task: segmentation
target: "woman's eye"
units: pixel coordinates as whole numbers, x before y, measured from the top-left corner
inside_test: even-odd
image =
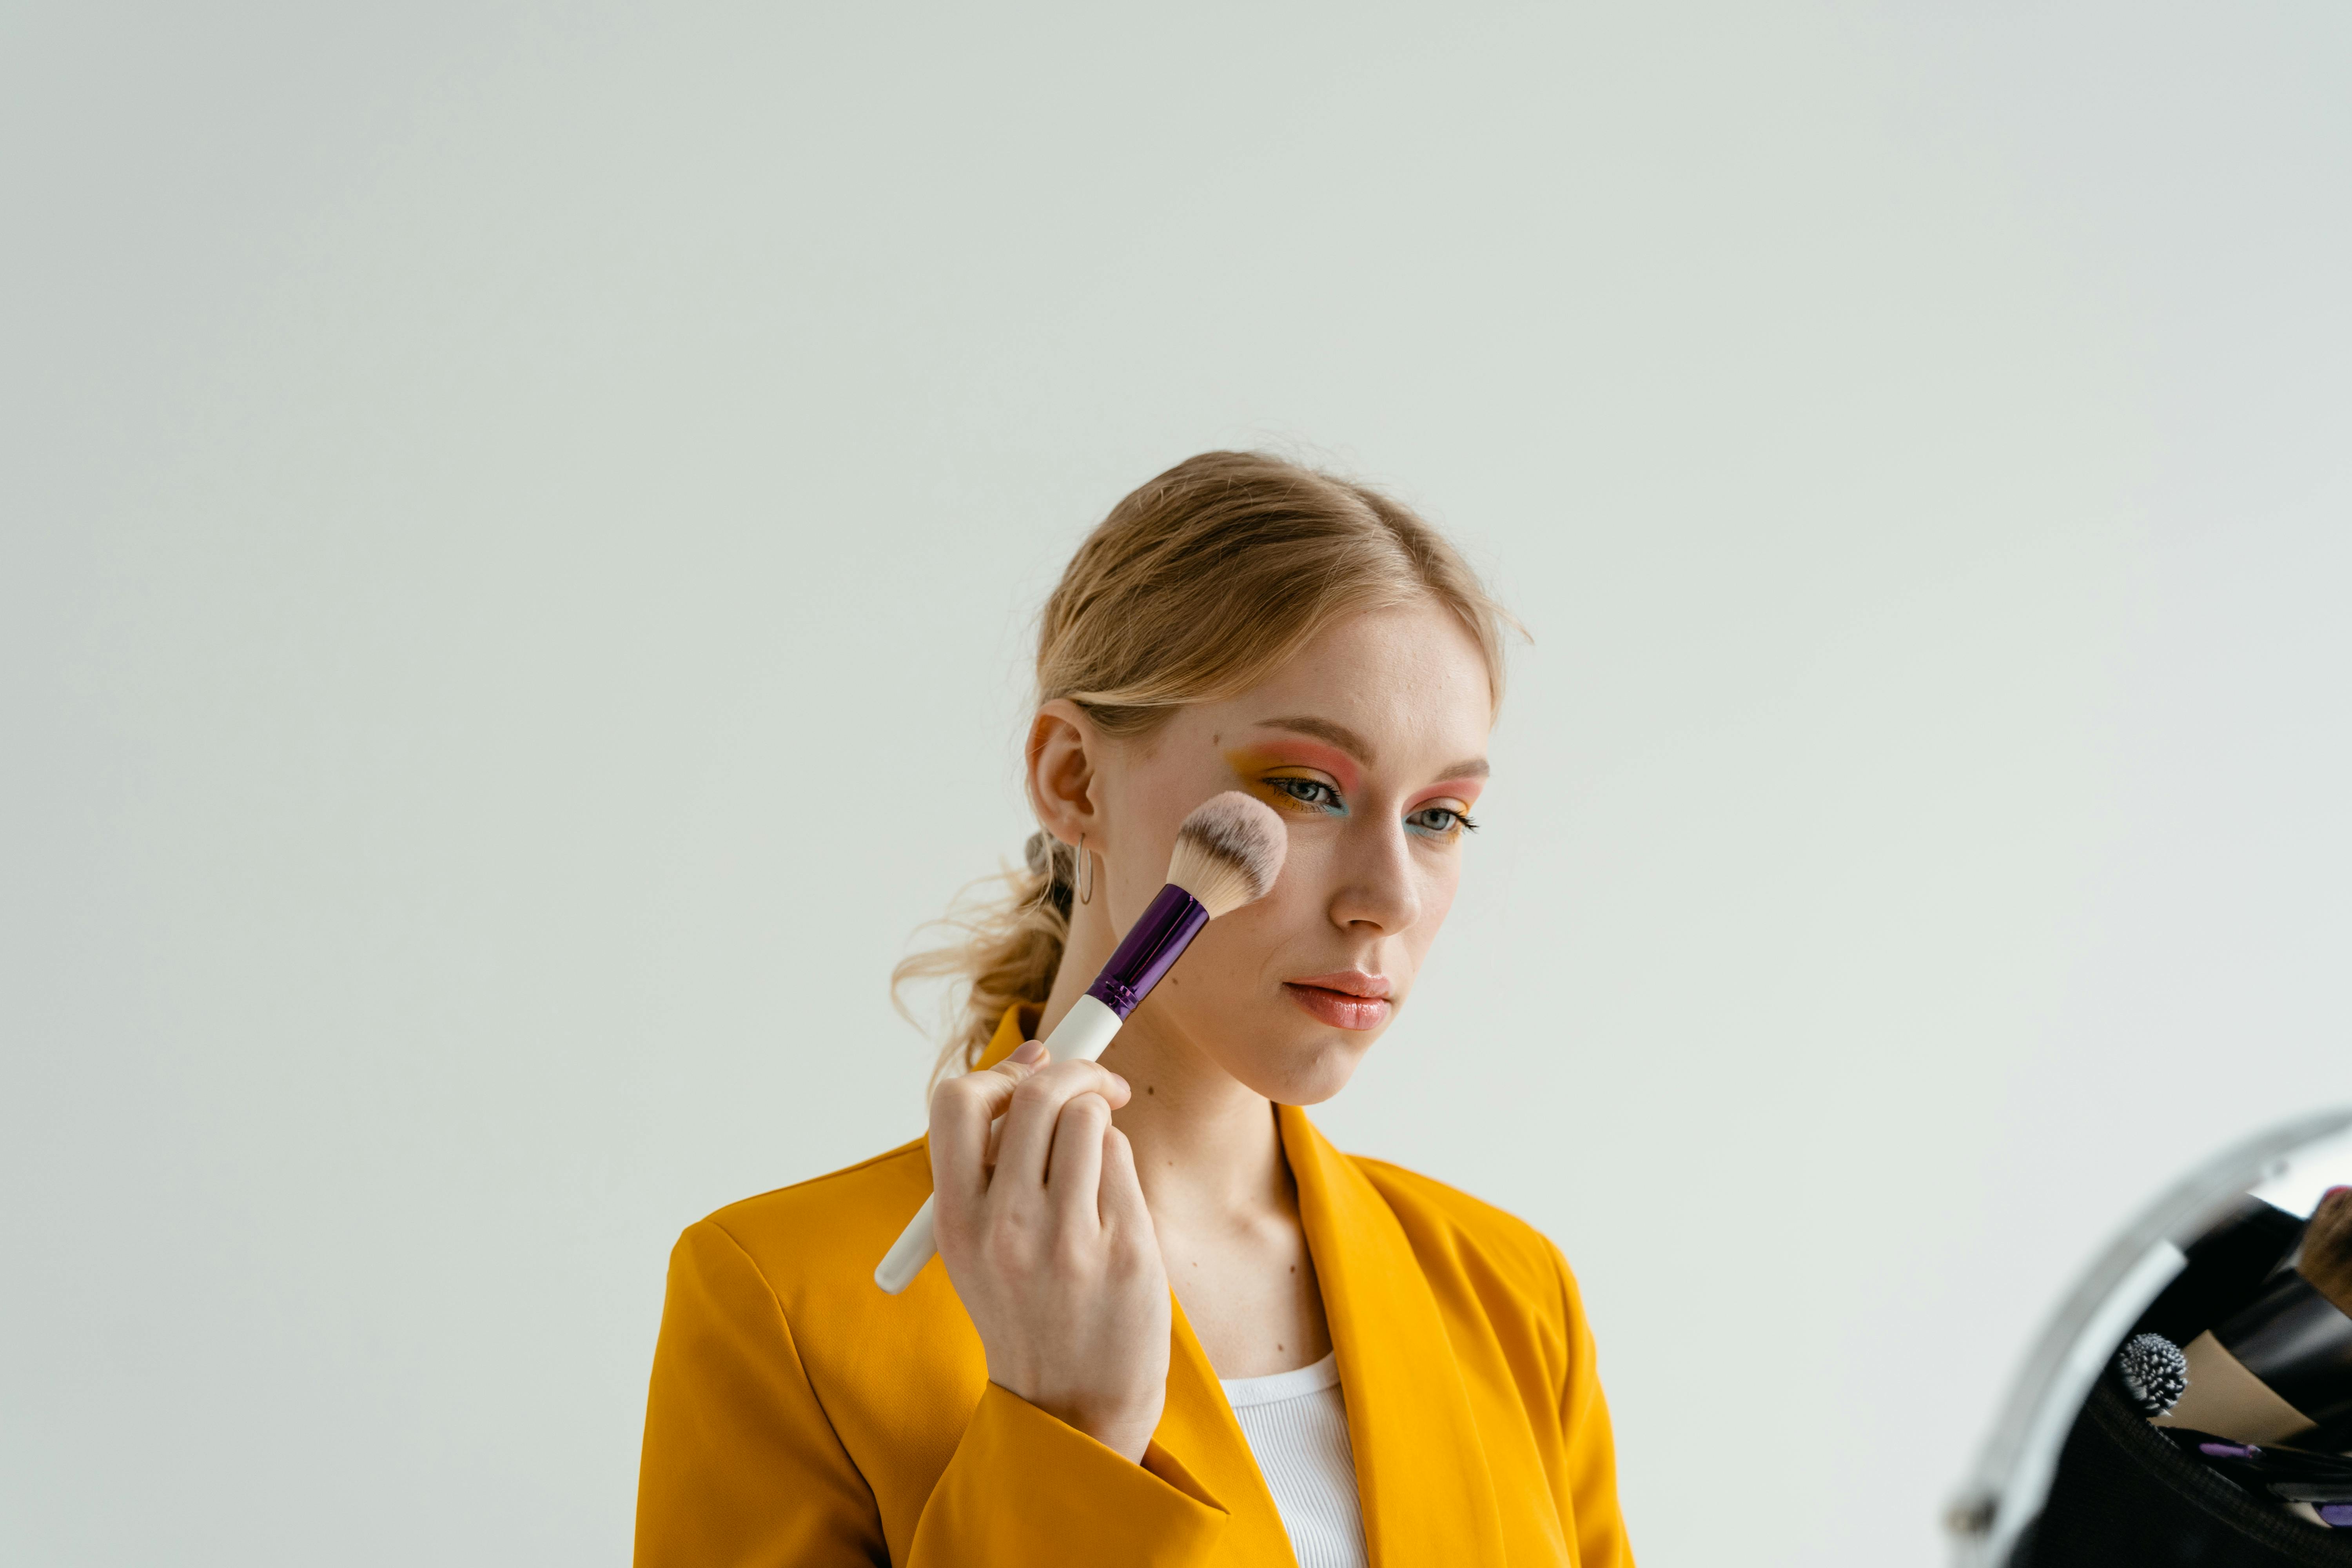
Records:
[[[1322,781],[1291,777],[1274,777],[1265,781],[1271,786],[1302,804],[1327,808],[1335,807],[1339,804],[1337,790]]]
[[[1427,807],[1407,818],[1409,825],[1432,835],[1442,837],[1452,837],[1465,832],[1475,831],[1476,824],[1464,812],[1445,807]]]

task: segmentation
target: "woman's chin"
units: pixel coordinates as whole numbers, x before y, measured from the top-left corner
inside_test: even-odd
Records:
[[[1273,1037],[1280,1042],[1248,1064],[1235,1064],[1236,1074],[1251,1089],[1278,1103],[1297,1106],[1317,1105],[1334,1097],[1348,1085],[1379,1032],[1310,1026],[1303,1030],[1293,1028]]]

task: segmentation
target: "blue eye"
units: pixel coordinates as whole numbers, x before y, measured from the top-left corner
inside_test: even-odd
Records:
[[[1478,825],[1465,812],[1447,807],[1432,806],[1416,813],[1407,818],[1408,825],[1423,833],[1441,837],[1454,837],[1465,833],[1476,831]]]
[[[1277,776],[1265,779],[1266,784],[1303,805],[1331,811],[1343,811],[1339,794],[1333,786],[1322,781],[1305,778]]]

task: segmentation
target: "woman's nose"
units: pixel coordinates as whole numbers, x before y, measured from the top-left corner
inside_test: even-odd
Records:
[[[1343,853],[1342,873],[1330,907],[1331,919],[1341,927],[1368,928],[1387,935],[1409,929],[1418,919],[1422,903],[1403,827],[1400,825],[1385,825],[1385,829],[1349,834]]]

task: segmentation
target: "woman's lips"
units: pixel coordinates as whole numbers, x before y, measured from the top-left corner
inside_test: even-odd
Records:
[[[1307,1014],[1328,1026],[1355,1030],[1375,1029],[1386,1022],[1391,1011],[1386,979],[1357,973],[1318,976],[1311,980],[1284,983],[1284,990]]]

